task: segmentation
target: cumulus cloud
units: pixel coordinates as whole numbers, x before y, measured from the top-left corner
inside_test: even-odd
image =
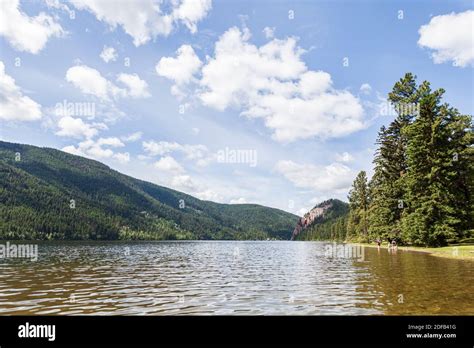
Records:
[[[166,4],[169,9],[167,13],[163,10],[161,1],[149,0],[136,0],[132,2],[120,1],[84,0],[73,0],[72,3],[78,10],[85,10],[95,15],[97,20],[105,22],[113,30],[119,26],[129,35],[133,38],[133,43],[137,46],[144,44],[158,36],[168,36],[179,23],[184,24],[194,34],[197,30],[197,23],[206,17],[212,6],[211,0],[175,0],[171,1]]]
[[[144,151],[150,156],[161,156],[175,152],[179,152],[185,155],[186,159],[191,160],[195,160],[197,165],[204,166],[210,163],[215,156],[211,154],[208,148],[204,145],[200,144],[194,145],[184,144],[180,144],[176,142],[158,141],[160,142],[150,141],[144,141],[142,144]]]
[[[217,202],[223,202],[223,197],[218,193],[213,190],[206,187],[206,185],[201,184],[194,180],[190,175],[186,174],[182,174],[180,175],[174,175],[169,182],[165,183],[172,188],[190,194],[202,200],[207,200]]]
[[[5,72],[5,64],[0,60],[0,119],[8,121],[33,121],[42,118],[41,105],[36,102],[27,96],[24,96],[20,88],[16,84],[14,79]]]
[[[65,34],[60,24],[53,18],[42,12],[36,16],[30,17],[20,9],[19,0],[2,0],[0,3],[0,35],[5,37],[5,38],[13,48],[19,51],[23,51],[35,54],[39,53],[43,49],[47,42],[52,37],[60,37]]]
[[[158,75],[163,76],[175,82],[172,88],[172,93],[176,95],[182,95],[183,93],[181,90],[185,84],[192,82],[196,73],[198,72],[202,64],[201,60],[199,58],[195,53],[192,47],[188,45],[182,45],[176,52],[176,58],[170,57],[162,57],[155,68]]]
[[[97,143],[99,146],[106,145],[112,147],[122,147],[126,146],[124,144],[119,138],[115,137],[109,137],[105,138],[100,138],[97,142]]]
[[[175,21],[180,21],[189,29],[191,33],[197,33],[197,23],[205,18],[210,11],[212,7],[212,0],[182,0],[177,7],[173,8],[172,16]]]
[[[143,134],[142,132],[135,132],[131,134],[126,136],[121,137],[121,141],[122,140],[125,142],[134,142],[140,140]]]
[[[130,156],[128,152],[115,152],[110,148],[122,147],[123,145],[118,138],[112,137],[108,138],[100,138],[96,140],[90,139],[81,142],[76,146],[71,145],[65,147],[61,149],[64,151],[76,155],[99,160],[109,159],[113,159],[121,163],[126,163],[130,161]]]
[[[332,163],[325,166],[321,166],[310,164],[299,164],[289,160],[283,160],[278,162],[275,169],[297,187],[311,189],[318,192],[339,191],[346,190],[351,184],[355,175],[354,171],[342,163]]]
[[[218,202],[222,203],[224,201],[223,200],[222,196],[218,193],[210,189],[204,189],[206,190],[197,191],[195,194],[196,197],[202,200],[209,201]]]
[[[294,213],[298,216],[302,217],[310,210],[312,209],[310,208],[301,208],[299,209]]]
[[[371,93],[372,89],[371,85],[367,83],[365,83],[360,86],[360,92],[366,95],[369,95]]]
[[[85,123],[81,118],[75,118],[68,116],[61,118],[58,122],[58,126],[59,130],[55,134],[63,137],[82,138],[91,138],[98,134],[99,129],[104,129],[107,127],[103,124],[91,124]]]
[[[117,80],[120,83],[124,85],[124,87],[120,87],[103,77],[99,71],[93,68],[83,65],[77,65],[68,69],[66,73],[66,80],[71,83],[85,94],[92,95],[100,99],[107,101],[123,97],[140,98],[145,98],[150,96],[148,89],[148,84],[136,74],[128,74],[122,73],[118,75]]]
[[[231,204],[244,204],[248,203],[247,200],[243,197],[241,197],[237,199],[232,199],[228,202]]]
[[[113,155],[113,158],[119,162],[123,164],[128,163],[130,160],[130,155],[127,151],[127,153],[117,153]]]
[[[341,162],[351,162],[355,159],[354,158],[351,154],[347,152],[343,152],[342,154],[336,153],[336,161]]]
[[[107,63],[111,61],[115,61],[117,59],[118,55],[116,51],[113,47],[104,46],[104,47],[99,57]]]
[[[154,168],[160,171],[160,182],[165,185],[172,188],[192,195],[200,199],[221,202],[223,201],[222,196],[213,190],[208,188],[207,186],[195,180],[187,173],[185,169],[176,159],[168,155],[162,157],[156,162],[153,165]]]
[[[266,38],[268,39],[272,39],[274,37],[275,27],[265,27],[263,30],[263,32]]]
[[[136,74],[128,74],[122,73],[118,75],[117,81],[125,85],[128,90],[126,94],[127,95],[133,98],[146,98],[151,96],[148,90],[148,86],[147,82],[143,80]]]
[[[66,75],[66,80],[71,83],[85,94],[93,95],[101,99],[108,100],[111,96],[115,96],[124,92],[101,75],[97,70],[84,65],[78,65],[68,69]]]
[[[433,50],[432,54],[432,58],[435,64],[438,64],[452,61],[454,66],[463,67],[474,65],[474,36],[473,32],[474,14],[474,9],[459,13],[452,13],[433,17],[428,24],[421,26],[419,30],[420,37],[418,41],[419,46]]]
[[[242,30],[234,27],[226,31],[215,44],[214,57],[209,57],[200,70],[198,81],[192,79],[199,68],[197,62],[181,81],[181,85],[190,81],[196,85],[195,92],[203,105],[222,111],[231,108],[240,109],[242,115],[251,118],[262,118],[266,127],[272,130],[274,139],[281,142],[287,142],[314,137],[324,138],[344,136],[366,127],[363,109],[359,100],[348,91],[335,89],[330,75],[326,72],[309,70],[301,58],[304,50],[298,47],[296,38],[274,39],[259,47],[250,43],[250,31],[246,28]],[[176,58],[162,58],[161,62],[173,62],[177,68],[180,55],[179,51]],[[176,82],[178,73],[164,75]]]
[[[163,171],[170,173],[174,175],[181,174],[185,172],[184,168],[172,157],[170,156],[167,156],[160,158],[154,165],[158,170]]]

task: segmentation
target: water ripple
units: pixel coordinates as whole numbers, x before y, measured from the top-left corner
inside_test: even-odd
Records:
[[[0,314],[71,315],[248,315],[271,315],[292,314],[296,315],[439,314],[474,314],[474,274],[471,262],[435,258],[425,254],[403,252],[393,255],[384,250],[365,249],[364,260],[328,257],[323,253],[327,244],[318,242],[233,242],[52,242],[39,244],[39,261],[9,259],[0,261]]]

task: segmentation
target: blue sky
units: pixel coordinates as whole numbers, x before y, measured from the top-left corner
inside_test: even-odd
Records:
[[[234,1],[180,0],[165,2],[146,0],[137,1],[77,0],[71,2],[7,0],[0,4],[0,140],[52,147],[99,160],[124,173],[206,199],[227,203],[258,203],[301,214],[322,200],[334,197],[345,200],[352,180],[360,169],[372,173],[372,157],[378,128],[392,120],[393,115],[382,115],[381,108],[392,85],[408,71],[446,91],[445,100],[465,114],[473,114],[473,20],[472,1]],[[94,114],[60,108],[64,104],[77,107],[94,105]]]

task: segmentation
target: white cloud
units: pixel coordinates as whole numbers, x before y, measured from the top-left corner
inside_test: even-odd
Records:
[[[68,116],[61,118],[58,123],[59,130],[55,134],[63,137],[82,138],[91,138],[98,134],[99,129],[103,129],[107,127],[103,124],[91,124],[85,123],[81,118],[75,118]]]
[[[137,46],[144,44],[158,36],[168,36],[177,24],[182,23],[193,33],[197,30],[196,24],[205,17],[212,7],[210,0],[184,0],[178,1],[174,0],[169,3],[170,11],[166,14],[161,7],[161,1],[150,0],[120,1],[86,0],[73,0],[72,2],[75,7],[80,10],[86,10],[95,15],[97,19],[106,23],[113,30],[118,26],[122,27],[125,32],[133,38],[133,43]]]
[[[351,154],[347,152],[343,152],[342,154],[336,153],[336,161],[341,162],[351,162],[355,159],[354,158]]]
[[[0,119],[8,121],[33,121],[42,118],[41,105],[36,102],[27,96],[23,95],[20,88],[16,84],[14,79],[5,72],[5,64],[0,60]]]
[[[209,152],[208,148],[204,145],[200,144],[194,145],[185,144],[181,144],[174,142],[161,141],[157,142],[153,141],[144,141],[142,144],[144,150],[148,155],[153,156],[162,156],[174,152],[178,152],[183,153],[188,160],[196,160],[199,166],[204,166],[208,164],[213,160],[215,156]]]
[[[212,0],[182,0],[178,7],[173,10],[172,16],[175,21],[180,20],[189,29],[191,33],[197,33],[197,23],[205,18],[210,11],[212,7]]]
[[[60,37],[65,34],[60,24],[53,18],[42,12],[32,18],[20,10],[19,0],[2,0],[0,3],[0,35],[4,36],[11,46],[17,50],[36,54],[42,50],[50,37]]]
[[[222,202],[223,198],[220,194],[202,184],[197,182],[188,174],[187,174],[180,164],[175,161],[177,165],[174,165],[173,161],[167,159],[165,163],[160,163],[162,159],[155,164],[155,167],[162,171],[163,173],[167,173],[170,177],[169,179],[160,179],[161,183],[173,189],[187,193],[203,200],[208,200],[216,202]],[[164,158],[172,158],[168,156]]]
[[[189,175],[178,175],[173,177],[170,184],[173,188],[187,192],[193,192],[197,190],[197,186],[196,185]]]
[[[171,143],[171,142],[162,141],[158,142],[152,141],[143,141],[142,144],[144,149],[149,155],[154,156],[160,156],[169,153],[178,149],[182,146],[181,145],[175,142]]]
[[[66,80],[71,83],[76,87],[80,89],[82,93],[93,95],[101,99],[109,100],[111,96],[114,96],[123,92],[100,74],[97,70],[84,65],[78,65],[68,69],[66,76]]]
[[[432,58],[435,64],[438,64],[452,61],[454,66],[465,67],[469,65],[474,65],[474,36],[473,32],[474,14],[474,10],[469,10],[461,13],[452,13],[433,17],[428,24],[421,26],[419,30],[420,37],[418,41],[418,45],[432,50]]]
[[[175,152],[179,152],[184,154],[185,158],[191,160],[195,160],[198,165],[200,161],[207,161],[209,157],[207,148],[202,145],[184,145],[174,142],[168,142],[162,141],[158,142],[150,141],[141,143],[148,156],[140,155],[137,157],[142,160],[148,160],[153,156],[162,156],[159,160],[153,163],[153,167],[159,170],[164,175],[160,175],[159,183],[166,186],[192,195],[201,199],[222,202],[223,198],[220,194],[209,188],[205,185],[195,180],[189,175],[184,167],[173,157],[168,154]]]
[[[222,196],[218,193],[210,189],[206,189],[206,190],[199,191],[195,193],[195,196],[200,199],[203,200],[217,202],[223,203],[223,199]]]
[[[296,211],[296,215],[301,216],[299,217],[303,217],[310,209],[311,211],[311,208],[300,208],[300,209]]]
[[[126,86],[128,90],[127,95],[133,98],[146,98],[151,96],[148,90],[148,86],[147,82],[139,78],[138,74],[129,74],[121,73],[116,80],[122,83]]]
[[[248,203],[247,200],[243,197],[241,197],[237,199],[232,199],[228,202],[231,204],[244,204]]]
[[[128,152],[126,153],[117,153],[113,155],[113,158],[117,160],[119,162],[123,164],[128,163],[130,160],[130,156]]]
[[[175,189],[192,195],[202,200],[207,200],[217,202],[222,202],[223,198],[220,194],[208,188],[204,185],[197,183],[191,176],[186,174],[172,176],[171,181],[167,184],[171,187]]]
[[[130,134],[131,135],[121,137],[121,139],[125,142],[134,142],[140,140],[143,134],[142,132],[137,132]]]
[[[299,164],[289,160],[282,160],[277,163],[276,170],[289,180],[297,187],[311,189],[318,192],[339,191],[346,190],[351,184],[355,176],[355,172],[345,165],[340,163],[334,163],[324,166],[320,166],[309,164]]]
[[[371,93],[372,89],[372,88],[369,83],[365,83],[360,86],[360,92],[366,95],[369,95]]]
[[[166,156],[161,158],[156,162],[155,161],[154,167],[161,171],[162,171],[176,175],[181,174],[185,172],[184,168],[172,157],[170,156]]]
[[[194,74],[198,72],[202,64],[201,60],[199,58],[195,53],[192,47],[188,45],[182,45],[176,52],[176,58],[170,57],[162,57],[155,68],[158,75],[165,77],[171,80],[175,83],[172,89],[174,95],[181,95],[182,91],[183,85],[190,83],[194,78]]]
[[[86,153],[87,155],[97,159],[103,159],[112,157],[114,154],[113,150],[104,148],[95,144],[86,149]]]
[[[119,87],[112,82],[103,77],[99,71],[93,68],[83,65],[76,65],[76,66],[69,68],[66,74],[66,80],[71,83],[83,93],[95,96],[105,101],[110,101],[113,99],[128,97],[135,98],[145,98],[150,96],[148,89],[148,84],[136,74],[128,74],[122,73],[117,76],[117,81],[126,86],[123,88]]]
[[[97,143],[99,146],[106,145],[113,147],[123,147],[125,146],[121,140],[119,138],[115,137],[110,137],[106,138],[100,138],[97,142]]]
[[[274,37],[275,27],[265,27],[263,30],[263,32],[266,38],[268,39],[272,39]]]
[[[69,153],[76,155],[99,160],[108,159],[112,159],[117,161],[123,164],[129,162],[130,156],[128,152],[120,153],[116,153],[111,149],[106,147],[122,147],[123,145],[118,138],[111,137],[109,138],[100,138],[97,140],[88,139],[79,143],[77,146],[70,145],[63,148],[62,150]]]
[[[202,67],[195,91],[202,103],[207,106],[222,111],[232,107],[240,109],[242,115],[252,118],[262,118],[266,127],[273,131],[273,138],[281,142],[287,142],[314,137],[328,138],[344,136],[366,127],[362,105],[357,98],[348,91],[335,89],[332,85],[331,76],[326,72],[309,70],[300,57],[305,51],[297,46],[296,38],[288,38],[284,40],[274,39],[259,47],[249,43],[250,33],[248,29],[240,30],[234,26],[223,34],[216,43],[214,57],[208,57],[206,64]],[[196,81],[192,78],[198,65],[195,65],[192,73],[187,73],[180,84]],[[176,82],[177,73],[171,73],[166,76]],[[162,60],[175,62],[176,58],[162,58]]]
[[[74,11],[69,8],[64,2],[64,0],[45,0],[46,5],[50,8],[62,10],[68,12],[69,15],[71,19],[75,16],[75,15]]]
[[[118,55],[116,51],[113,47],[104,46],[104,47],[100,55],[101,58],[107,63],[111,61],[115,61],[117,59]]]

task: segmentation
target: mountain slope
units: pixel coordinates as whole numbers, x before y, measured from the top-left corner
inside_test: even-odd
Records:
[[[204,201],[180,192],[130,177],[113,170],[99,162],[66,153],[58,150],[4,142],[0,142],[0,239],[264,239],[269,238],[290,239],[292,227],[297,222],[297,216],[280,210],[252,204],[230,205]],[[15,158],[18,153],[21,158]]]
[[[320,203],[299,219],[293,231],[292,236],[292,240],[324,240],[343,239],[346,235],[345,231],[347,226],[347,218],[349,211],[349,206],[348,204],[337,199],[331,199]]]

